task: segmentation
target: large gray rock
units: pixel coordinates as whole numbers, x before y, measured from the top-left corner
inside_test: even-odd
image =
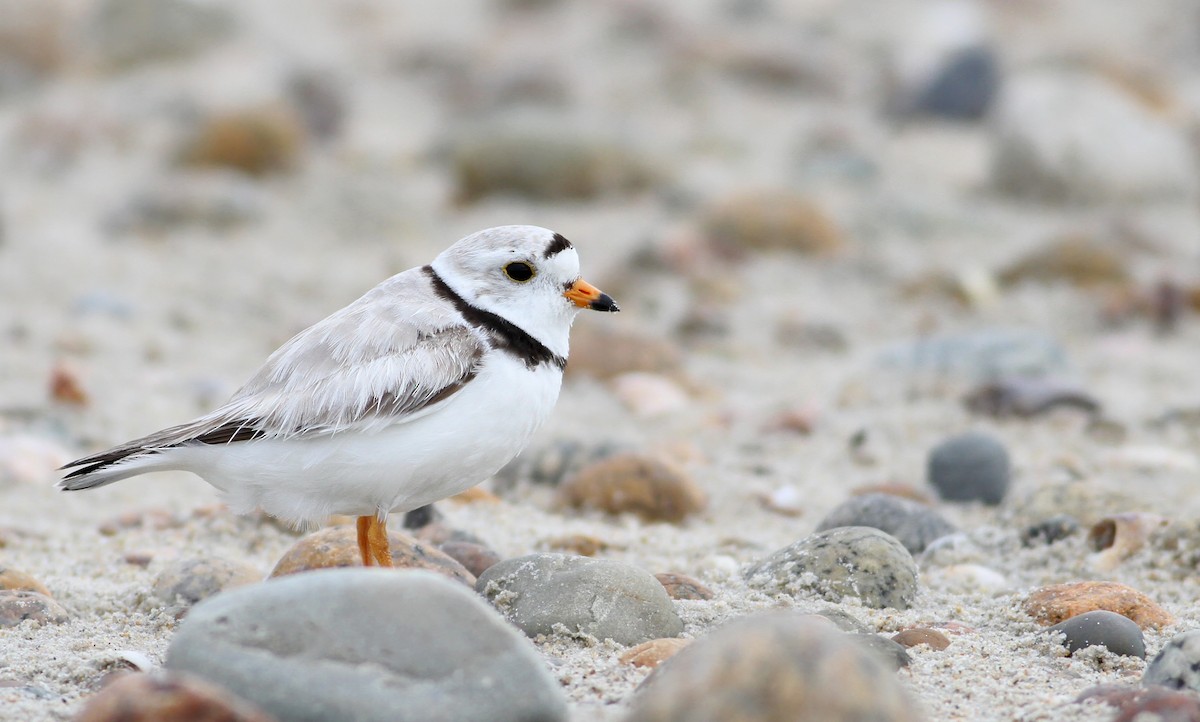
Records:
[[[329,570],[291,576],[221,594],[194,606],[168,649],[166,667],[197,674],[254,703],[283,722],[353,719],[362,721],[471,720],[565,720],[566,702],[534,648],[470,590],[435,573],[420,571],[399,572],[357,568]]]
[[[753,587],[772,588],[792,593],[813,592],[837,603],[846,596],[856,597],[869,607],[907,609],[918,592],[917,567],[910,553],[892,536],[874,528],[864,527],[840,527],[811,535],[775,552],[746,571],[746,578]]]
[[[530,636],[553,633],[559,624],[572,633],[584,633],[601,639],[610,638],[622,644],[632,645],[658,638],[675,637],[682,633],[683,625],[663,585],[649,572],[622,562],[559,554],[540,553],[506,560],[491,567],[477,580],[476,590],[483,594],[511,621]]]
[[[768,720],[790,720],[794,722],[914,722],[919,718],[903,688],[873,650],[862,647],[859,641],[825,623],[794,612],[778,611],[755,614],[732,622],[678,652],[658,668],[635,697],[625,722],[744,722]]]
[[[1013,195],[1053,202],[1106,202],[1188,197],[1197,191],[1197,178],[1193,153],[1184,132],[1139,103],[1133,97],[1105,79],[1082,71],[1040,70],[1015,77],[1007,85],[993,119],[995,131],[993,179],[999,188]]]

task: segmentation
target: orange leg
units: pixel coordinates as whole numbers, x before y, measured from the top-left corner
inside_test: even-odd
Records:
[[[386,522],[376,517],[371,517],[371,521],[368,531],[368,536],[371,552],[377,565],[381,567],[392,567],[393,563],[387,531]]]
[[[360,516],[357,520],[357,540],[363,566],[373,566],[371,540],[371,536],[372,522],[376,521],[376,516]]]

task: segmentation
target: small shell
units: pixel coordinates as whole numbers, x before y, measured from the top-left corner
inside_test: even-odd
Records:
[[[1169,522],[1166,518],[1153,514],[1141,512],[1126,512],[1105,517],[1099,520],[1090,530],[1087,539],[1088,544],[1096,553],[1090,557],[1093,566],[1102,571],[1109,571],[1134,554],[1145,545],[1151,533]]]

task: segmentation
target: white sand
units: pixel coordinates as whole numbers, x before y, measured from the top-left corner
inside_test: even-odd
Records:
[[[834,73],[848,76],[846,97],[812,97],[751,87],[702,63],[675,88],[669,68],[694,65],[686,48],[754,45],[755,32],[791,37],[768,21],[730,26],[715,2],[664,9],[671,44],[624,48],[606,32],[620,5],[573,3],[552,19],[465,6],[434,14],[365,1],[343,15],[320,9],[320,3],[252,2],[241,39],[200,58],[114,76],[73,61],[49,84],[0,106],[0,204],[4,226],[0,260],[0,432],[46,438],[73,455],[192,418],[230,394],[277,344],[396,271],[421,263],[468,231],[501,223],[534,223],[557,229],[576,242],[590,281],[624,291],[620,316],[582,316],[577,325],[670,332],[690,298],[681,278],[631,271],[627,261],[640,245],[681,234],[691,216],[652,196],[555,205],[500,199],[457,208],[438,146],[466,111],[442,85],[389,66],[389,61],[428,52],[459,60],[486,88],[493,69],[547,67],[567,80],[574,100],[561,117],[619,130],[652,150],[677,187],[700,196],[797,179],[791,152],[814,125],[843,129],[880,167],[874,181],[806,184],[843,224],[852,248],[838,259],[817,262],[782,253],[729,265],[721,275],[733,297],[716,303],[732,322],[729,335],[689,348],[684,369],[697,388],[688,408],[657,418],[637,418],[599,381],[569,378],[550,429],[540,438],[616,439],[644,446],[685,441],[704,451],[690,470],[711,496],[710,510],[681,526],[555,513],[541,492],[497,506],[442,504],[449,524],[479,534],[505,556],[528,553],[567,533],[588,533],[611,544],[603,556],[697,576],[718,593],[714,601],[677,603],[690,638],[751,610],[783,605],[817,609],[821,600],[770,597],[743,585],[741,567],[804,536],[855,486],[890,480],[922,485],[926,450],[946,436],[968,428],[987,428],[1009,444],[1016,468],[1013,495],[1075,476],[1134,495],[1177,520],[1196,518],[1199,463],[1194,430],[1146,425],[1166,411],[1200,405],[1200,325],[1192,314],[1174,335],[1158,338],[1143,320],[1115,330],[1100,326],[1097,295],[1064,287],[1016,289],[983,307],[964,309],[945,299],[903,297],[902,284],[927,269],[997,268],[1055,231],[1121,221],[1148,238],[1150,248],[1128,253],[1135,274],[1145,282],[1169,271],[1195,283],[1198,215],[1190,205],[1064,210],[1010,203],[984,188],[989,135],[983,127],[889,129],[879,118],[880,97],[869,52],[902,44],[906,25],[855,11],[853,3],[788,3],[788,28],[822,20]],[[176,623],[146,598],[156,573],[172,558],[200,553],[247,561],[266,573],[295,537],[271,525],[225,515],[193,516],[218,498],[205,483],[181,473],[133,479],[92,493],[60,495],[45,464],[29,478],[0,485],[0,562],[33,574],[74,614],[64,625],[0,630],[0,678],[35,684],[46,697],[0,688],[1,717],[36,721],[68,718],[128,649],[160,663]],[[953,621],[968,626],[945,651],[914,650],[912,666],[897,673],[932,720],[1103,720],[1113,711],[1069,702],[1094,684],[1138,681],[1145,662],[1091,651],[1070,657],[1019,609],[1026,592],[1040,585],[1098,577],[1127,583],[1162,603],[1178,622],[1146,637],[1151,656],[1174,634],[1200,623],[1196,575],[1147,551],[1104,575],[1091,568],[1081,536],[1048,548],[1020,549],[1007,504],[999,510],[939,506],[980,545],[979,562],[1005,576],[1006,588],[991,594],[925,586],[911,611],[872,610],[847,602],[846,611],[883,632]],[[270,100],[292,63],[327,64],[348,79],[352,116],[344,138],[328,149],[313,148],[298,173],[262,182],[264,220],[224,233],[189,227],[161,238],[107,237],[100,222],[135,194],[170,179],[167,153],[181,131],[171,105],[187,98],[207,108]],[[959,402],[962,383],[899,377],[878,369],[879,350],[924,332],[1029,326],[1056,338],[1066,348],[1074,373],[1129,435],[1115,446],[1087,435],[1083,418],[1070,412],[1027,421],[992,422],[969,417]],[[995,23],[1006,56],[1019,63],[1068,52],[1123,54],[1142,47],[1185,113],[1197,86],[1192,66],[1157,48],[1181,46],[1187,38],[1154,35],[1183,3],[1156,2],[1113,16],[1062,2],[1029,33],[1016,8]],[[617,719],[644,672],[619,665],[620,645],[554,638],[542,644],[574,706],[574,720]],[[831,325],[848,340],[845,353],[782,347],[772,330],[795,317]],[[42,164],[33,118],[81,129],[76,159],[57,171]],[[79,410],[49,405],[45,390],[51,367],[62,359],[78,370],[92,403]],[[120,513],[167,508],[184,523],[103,536],[97,527]],[[820,410],[811,436],[763,431],[782,409],[805,405]],[[804,492],[804,514],[793,519],[763,509],[757,498],[787,483]],[[870,461],[849,453],[848,439],[865,429]],[[126,552],[154,552],[147,569],[121,562]],[[898,18],[921,3],[893,3]]]

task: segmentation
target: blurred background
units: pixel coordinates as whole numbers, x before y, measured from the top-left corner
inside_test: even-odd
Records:
[[[780,378],[796,384],[796,397],[830,404],[830,374],[864,359],[909,358],[891,345],[944,332],[1030,326],[1043,336],[979,338],[971,378],[996,372],[1001,355],[1026,370],[1062,372],[1059,342],[1075,355],[1072,373],[1107,388],[1114,406],[1142,412],[1198,390],[1178,386],[1191,364],[1200,291],[1196,154],[1200,112],[1200,7],[1188,0],[955,0],[467,1],[429,3],[183,0],[1,0],[0,22],[0,399],[12,418],[51,406],[88,409],[70,420],[73,435],[83,446],[115,442],[208,409],[227,397],[275,346],[392,273],[421,264],[462,235],[493,224],[528,223],[552,227],[577,243],[587,277],[616,296],[626,311],[617,320],[581,320],[576,343],[589,343],[600,326],[630,341],[615,371],[687,366],[698,384],[632,385],[625,406],[717,391],[729,407],[772,397]],[[1136,363],[1151,364],[1135,385],[1118,370]]]

